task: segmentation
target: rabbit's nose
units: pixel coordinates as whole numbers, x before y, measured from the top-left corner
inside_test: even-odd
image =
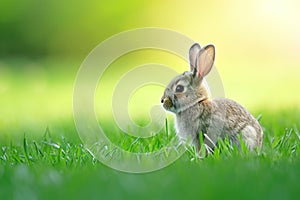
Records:
[[[165,96],[165,92],[161,98],[161,103],[164,103],[166,95]]]

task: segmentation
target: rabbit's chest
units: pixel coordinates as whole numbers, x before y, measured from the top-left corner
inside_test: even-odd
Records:
[[[177,135],[181,138],[186,139],[191,138],[201,131],[201,123],[199,117],[195,115],[177,115],[175,118],[175,127]]]

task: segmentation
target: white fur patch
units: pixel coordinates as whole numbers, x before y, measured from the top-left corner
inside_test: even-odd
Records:
[[[256,136],[257,134],[255,130],[252,126],[249,125],[245,127],[242,131],[242,137],[246,144],[246,146],[250,149],[248,150],[253,150],[257,145],[257,141]]]

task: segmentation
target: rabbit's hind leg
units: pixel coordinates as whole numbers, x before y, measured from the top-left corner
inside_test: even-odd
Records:
[[[251,152],[253,150],[258,146],[257,141],[257,134],[255,128],[249,125],[246,126],[246,127],[242,129],[241,134],[242,134],[242,138],[244,141],[247,147]]]

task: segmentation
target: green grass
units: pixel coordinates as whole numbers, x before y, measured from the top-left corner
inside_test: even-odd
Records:
[[[1,109],[0,122],[0,199],[172,199],[296,199],[300,194],[299,187],[300,167],[299,148],[300,112],[299,108],[289,107],[284,102],[276,109],[268,106],[252,110],[248,103],[252,101],[248,92],[246,98],[248,102],[242,102],[256,116],[262,115],[261,123],[265,133],[262,151],[250,152],[243,148],[239,151],[231,147],[225,140],[213,154],[205,158],[199,158],[193,148],[189,147],[179,160],[167,167],[154,172],[142,174],[132,174],[116,171],[104,165],[95,158],[81,141],[77,133],[72,117],[72,94],[74,81],[80,62],[75,62],[31,61],[17,60],[12,63],[4,61],[0,64],[0,105]],[[173,125],[170,120],[168,135],[164,129],[158,136],[145,139],[126,136],[119,132],[108,136],[112,141],[126,151],[135,152],[153,152],[160,149],[170,142],[175,136]],[[98,118],[106,133],[116,132],[115,125]],[[261,83],[252,81],[248,87],[259,88]],[[141,105],[137,105],[130,110],[139,110]],[[107,105],[97,103],[101,105],[97,110],[103,111],[102,107]],[[106,90],[102,95],[108,95],[111,90]],[[234,94],[241,94],[240,87]],[[143,122],[133,114],[134,119]],[[154,96],[152,101],[160,98]],[[118,80],[117,75],[114,79]],[[108,120],[107,116],[103,117]]]
[[[204,158],[199,158],[193,148],[189,147],[183,156],[173,164],[161,170],[144,174],[131,174],[116,171],[105,166],[95,159],[80,141],[71,122],[64,124],[65,128],[46,128],[42,136],[31,136],[27,133],[17,138],[6,139],[1,141],[0,160],[0,196],[4,199],[64,199],[68,198],[77,199],[87,198],[92,199],[184,199],[189,198],[206,199],[210,198],[219,199],[295,199],[300,193],[298,188],[300,173],[300,153],[299,124],[297,111],[290,110],[276,113],[267,112],[263,113],[262,123],[265,129],[265,135],[262,149],[254,152],[249,152],[244,148],[239,149],[230,146],[226,140],[216,149],[214,154]],[[169,136],[162,134],[155,138],[147,141],[140,138],[123,137],[119,142],[120,146],[128,151],[156,151],[174,136],[174,129],[170,128],[171,132]],[[284,114],[289,114],[289,118],[281,118]],[[280,119],[280,123],[275,122]]]

